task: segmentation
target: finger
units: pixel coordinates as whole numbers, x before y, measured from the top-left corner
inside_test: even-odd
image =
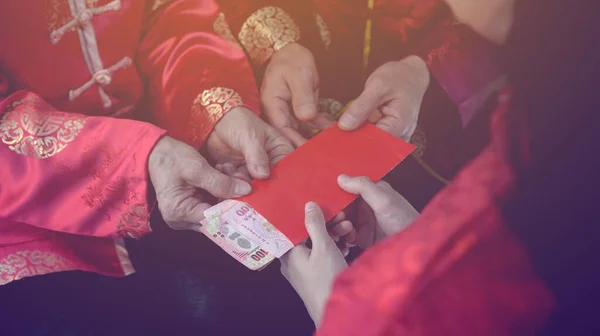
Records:
[[[236,169],[236,172],[232,175],[233,177],[247,182],[251,182],[252,181],[252,177],[251,177],[246,165],[242,165]]]
[[[308,202],[305,206],[305,223],[306,229],[312,242],[312,248],[316,251],[325,249],[329,244],[333,244],[333,241],[329,235],[327,230],[324,216],[321,210],[317,204],[313,202]]]
[[[279,129],[286,138],[291,141],[294,146],[296,148],[301,146],[309,140],[303,136],[300,132],[293,128],[287,126],[280,129]]]
[[[351,222],[349,221],[343,221],[339,223],[332,226],[328,229],[329,235],[333,238],[345,236],[349,234],[353,231],[353,226]]]
[[[221,172],[227,175],[228,176],[234,176],[234,175],[236,172],[237,171],[235,166],[231,163],[230,164],[229,162],[224,164],[218,165],[214,168],[216,168]],[[220,170],[219,168],[220,165]]]
[[[195,197],[185,199],[180,205],[182,210],[182,217],[176,220],[172,220],[168,217],[164,218],[167,223],[172,229],[179,230],[198,230],[201,226],[200,221],[205,218],[204,213],[211,205],[207,203],[202,202],[202,200]]]
[[[269,133],[266,147],[267,147],[269,154],[270,160],[270,164],[273,165],[277,163],[292,152],[294,151],[294,147],[290,141],[281,135],[274,129],[271,128]]]
[[[336,123],[330,119],[324,114],[318,114],[315,119],[309,122],[309,126],[310,125],[312,129],[324,130],[334,125]]]
[[[251,187],[247,182],[229,177],[210,166],[204,159],[198,161],[197,167],[191,167],[183,172],[182,178],[189,184],[206,191],[216,197],[224,199],[234,198],[246,195],[251,192]]]
[[[349,131],[355,130],[365,123],[374,111],[385,102],[385,97],[388,90],[383,84],[377,84],[381,81],[369,81],[365,87],[365,88],[358,98],[352,102],[346,111],[342,115],[339,121],[340,129]]]
[[[340,175],[338,178],[338,183],[341,188],[350,193],[360,195],[365,202],[373,209],[379,208],[382,204],[386,204],[389,200],[389,193],[378,186],[366,177],[350,177],[346,175]]]
[[[253,178],[262,179],[268,178],[270,171],[270,163],[269,156],[265,148],[265,143],[258,138],[254,138],[252,139],[246,139],[246,141],[241,141],[240,145],[240,149],[245,159],[249,173]]]
[[[293,110],[296,118],[302,121],[309,121],[315,119],[317,115],[317,99],[315,93],[318,80],[315,79],[316,75],[316,69],[302,67],[302,68],[286,76],[288,86],[291,92]]]
[[[344,211],[343,211],[339,213],[330,221],[334,223],[339,223],[345,220],[346,219],[346,215]]]

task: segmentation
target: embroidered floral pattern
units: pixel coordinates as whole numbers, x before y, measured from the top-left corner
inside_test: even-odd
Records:
[[[149,211],[147,205],[144,203],[138,203],[130,206],[121,216],[117,226],[118,232],[121,237],[128,237],[137,239],[146,234],[151,232],[151,229],[149,221]]]
[[[72,262],[52,252],[45,252],[37,250],[27,250],[9,254],[0,260],[0,286],[13,281],[32,276],[76,269]]]
[[[30,97],[14,102],[6,107],[0,121],[0,140],[17,154],[42,159],[50,158],[60,152],[79,135],[85,124],[86,120],[85,116],[54,111],[49,109],[40,108],[42,102],[34,97]]]
[[[237,40],[234,35],[226,20],[224,13],[220,13],[213,25],[213,28],[215,32],[227,41],[231,43],[238,48],[242,50],[242,47]]]
[[[410,140],[410,144],[411,143],[417,147],[414,151],[413,154],[419,157],[423,157],[424,154],[426,149],[427,144],[427,140],[425,134],[421,128],[417,126]]]
[[[337,120],[341,114],[343,106],[340,102],[334,99],[328,98],[319,98],[318,103],[318,112],[325,114],[333,120]]]
[[[320,36],[326,50],[328,50],[331,44],[331,33],[326,23],[320,14],[315,14],[315,17],[317,25],[319,29]]]
[[[204,91],[195,100],[192,107],[192,112],[194,116],[200,115],[206,112],[211,122],[215,123],[228,111],[243,104],[242,100],[239,94],[232,89],[221,87],[215,87]]]
[[[280,8],[270,6],[261,8],[253,13],[242,26],[238,36],[239,40],[246,50],[253,62],[257,65],[261,65],[271,57],[274,53],[289,44],[298,41],[300,37],[300,29],[289,14]]]

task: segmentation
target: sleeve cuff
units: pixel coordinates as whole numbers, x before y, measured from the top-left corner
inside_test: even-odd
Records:
[[[493,56],[493,46],[467,27],[459,24],[453,24],[430,34],[418,55],[427,63],[431,74],[458,108],[463,126],[467,125],[476,113],[492,94],[502,87],[504,83],[504,77]]]
[[[266,63],[275,52],[292,43],[297,42],[300,38],[300,29],[298,25],[289,14],[279,7],[268,6],[259,9],[252,13],[243,24],[238,35],[238,39],[248,54],[253,64],[258,67]]]
[[[191,123],[189,128],[191,141],[196,148],[200,148],[218,121],[229,111],[234,108],[245,106],[257,114],[257,111],[244,103],[240,94],[233,89],[222,87],[214,87],[203,91],[197,96],[191,107],[192,113]]]

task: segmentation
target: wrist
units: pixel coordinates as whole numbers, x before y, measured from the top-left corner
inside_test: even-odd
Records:
[[[152,181],[154,174],[158,167],[172,165],[173,161],[170,154],[172,152],[174,139],[167,136],[163,136],[155,145],[150,154],[148,158],[148,172]]]

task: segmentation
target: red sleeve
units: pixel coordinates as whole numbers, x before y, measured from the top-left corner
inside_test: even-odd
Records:
[[[468,27],[455,21],[451,11],[445,3],[440,3],[428,19],[428,24],[412,36],[408,43],[410,53],[416,54],[425,60],[429,67],[431,75],[445,91],[458,108],[463,126],[467,125],[474,115],[494,92],[498,91],[506,82],[495,56],[497,47],[483,38]]]
[[[554,306],[554,298],[535,272],[525,249],[504,223],[501,209],[514,184],[514,173],[504,152],[505,138],[502,143],[492,145],[485,150],[455,178],[453,182],[435,197],[422,213],[417,221],[404,231],[378,244],[366,252],[336,280],[318,334],[323,335],[366,336],[401,335],[405,336],[517,335],[533,335],[543,326]]]
[[[255,68],[259,69],[267,62],[274,53],[289,44],[297,42],[303,45],[315,53],[324,48],[322,30],[318,24],[323,22],[316,16],[313,1],[263,0],[218,0],[223,11],[226,21],[233,33],[238,39],[248,54]]]
[[[243,51],[238,45],[220,36],[215,30],[220,22],[218,8],[214,0],[173,0],[171,1],[149,1],[145,21],[145,31],[137,57],[138,65],[143,77],[147,80],[147,96],[150,102],[150,108],[159,126],[167,129],[170,135],[198,148],[202,145],[214,126],[225,113],[235,107],[244,106],[258,114],[260,110],[257,86],[251,68]]]
[[[150,231],[149,220],[149,179],[147,169],[147,159],[152,149],[164,131],[150,124],[129,120],[104,117],[90,117],[78,114],[57,111],[35,94],[19,90],[0,101],[0,204],[0,218],[59,232],[98,237],[140,237]]]

